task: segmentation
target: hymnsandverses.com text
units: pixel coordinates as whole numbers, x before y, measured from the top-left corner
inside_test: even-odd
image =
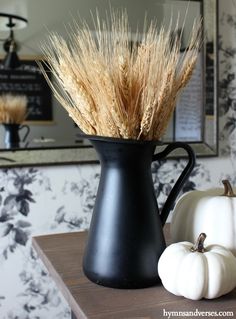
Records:
[[[215,317],[227,318],[234,317],[234,312],[232,311],[203,311],[196,309],[192,311],[169,311],[165,309],[163,309],[163,317],[165,317],[169,319],[176,317],[184,317],[188,318],[201,317],[206,317],[217,318]]]

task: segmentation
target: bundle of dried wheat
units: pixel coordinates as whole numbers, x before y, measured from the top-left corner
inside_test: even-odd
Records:
[[[2,94],[4,95],[0,95],[0,123],[11,124],[20,124],[25,120],[27,113],[27,97],[23,95]]]
[[[61,37],[54,33],[50,35],[48,44],[43,46],[46,63],[56,79],[56,84],[52,84],[44,73],[56,97],[77,124],[86,134],[124,138],[151,140],[160,139],[163,135],[174,109],[177,97],[182,88],[186,85],[190,78],[195,66],[201,44],[201,20],[197,20],[194,24],[188,47],[184,54],[180,54],[180,37],[173,38],[173,31],[170,26],[166,31],[163,27],[158,31],[154,22],[140,35],[138,31],[134,38],[139,40],[138,45],[130,49],[130,30],[127,15],[123,12],[119,14],[111,13],[111,26],[108,21],[101,21],[98,14],[96,21],[96,38],[85,22],[82,29],[77,26],[73,32],[70,45]]]

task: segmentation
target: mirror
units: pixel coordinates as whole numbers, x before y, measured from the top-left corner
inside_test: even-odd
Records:
[[[28,88],[24,94],[29,95],[31,112],[25,124],[29,125],[30,131],[25,141],[23,139],[25,132],[23,128],[19,131],[20,143],[17,147],[6,145],[5,138],[6,133],[4,126],[0,124],[0,166],[33,165],[58,164],[84,162],[84,161],[93,162],[97,160],[96,155],[86,139],[81,138],[80,131],[52,95],[42,83],[42,79],[36,78],[34,60],[40,58],[41,54],[40,44],[47,39],[48,30],[57,32],[66,38],[68,34],[64,25],[68,25],[78,14],[92,26],[90,11],[95,12],[96,6],[103,16],[109,8],[109,2],[113,8],[126,8],[131,26],[135,32],[138,23],[140,31],[146,12],[148,19],[155,18],[158,23],[168,23],[173,13],[173,23],[177,17],[177,12],[180,11],[180,24],[185,23],[182,45],[183,49],[195,16],[199,14],[203,15],[205,40],[202,50],[199,54],[198,64],[190,82],[179,99],[175,112],[163,141],[165,143],[176,140],[188,142],[194,149],[197,156],[216,156],[218,150],[217,121],[218,97],[217,90],[218,54],[217,43],[217,22],[218,0],[198,1],[152,0],[135,2],[135,11],[133,7],[134,3],[126,0],[110,1],[89,0],[78,4],[77,0],[60,1],[56,0],[45,1],[30,0],[28,4],[28,13],[29,23],[27,28],[15,31],[15,38],[20,48],[18,52],[22,63],[21,67],[13,72],[7,72],[0,67],[0,86],[1,92],[6,92],[9,87],[20,93],[26,87]],[[33,85],[26,85],[24,76],[29,74],[33,77],[28,81],[35,84],[33,94],[28,94]],[[0,39],[8,37],[7,31],[0,31]],[[183,155],[176,152],[176,156]],[[3,48],[1,54],[4,55]]]

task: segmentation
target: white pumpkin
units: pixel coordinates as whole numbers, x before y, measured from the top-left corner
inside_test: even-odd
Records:
[[[193,242],[201,232],[207,233],[206,244],[218,244],[223,246],[230,250],[236,257],[236,197],[228,180],[224,180],[223,183],[225,188],[225,192],[221,189],[210,189],[206,191],[192,191],[185,194],[179,199],[173,211],[173,213],[170,228],[172,242],[187,241]]]
[[[206,236],[203,232],[199,237],[197,243],[193,248],[193,243],[187,242],[173,243],[165,249],[160,258],[158,264],[158,273],[164,287],[170,292],[178,296],[183,296],[186,298],[194,300],[199,300],[203,298],[211,299],[216,298],[228,293],[236,287],[236,259],[230,251],[219,245],[212,245],[205,248],[204,250],[203,243]]]

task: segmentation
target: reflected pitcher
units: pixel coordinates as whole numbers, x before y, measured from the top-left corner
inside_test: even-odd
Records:
[[[26,130],[24,137],[23,136],[22,141],[23,143],[26,139],[29,133],[30,129],[28,125],[12,124],[4,123],[3,125],[5,129],[5,147],[8,149],[12,148],[16,148],[20,147],[20,142],[21,142],[20,138],[19,133],[20,130],[25,128]]]

